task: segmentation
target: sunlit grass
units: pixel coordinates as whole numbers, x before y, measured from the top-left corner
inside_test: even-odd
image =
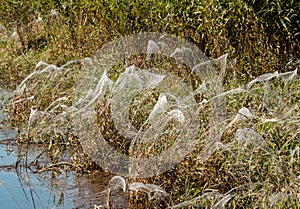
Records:
[[[197,146],[178,166],[160,175],[145,179],[129,179],[130,182],[138,181],[160,185],[168,194],[168,198],[149,199],[149,195],[137,191],[129,193],[130,203],[133,208],[197,207],[206,208],[216,207],[235,208],[298,208],[300,204],[300,166],[299,149],[300,145],[299,76],[290,81],[274,78],[268,81],[254,83],[248,90],[245,86],[254,78],[265,73],[284,72],[299,69],[299,35],[297,35],[297,7],[294,3],[278,6],[282,1],[274,1],[269,5],[264,4],[260,12],[256,1],[237,1],[233,3],[226,1],[177,1],[173,2],[159,1],[140,1],[132,2],[111,0],[100,2],[85,1],[59,4],[53,1],[41,3],[30,1],[21,7],[21,1],[7,1],[0,6],[0,23],[6,30],[0,39],[0,83],[14,90],[20,86],[13,100],[13,116],[12,123],[20,129],[19,143],[48,143],[48,153],[55,163],[65,149],[68,149],[76,169],[81,172],[88,172],[93,169],[100,169],[84,154],[71,125],[71,113],[65,110],[72,105],[73,89],[78,73],[82,71],[82,59],[93,55],[104,43],[125,35],[145,31],[160,32],[173,34],[193,42],[209,57],[216,58],[228,52],[229,59],[236,58],[237,64],[227,67],[223,81],[225,92],[240,87],[245,87],[246,91],[226,96],[226,125],[220,142],[207,161],[199,162],[199,155],[203,150],[208,133],[210,119],[211,103],[203,103],[204,107],[198,114],[201,122]],[[135,98],[130,110],[134,126],[139,128],[149,115],[159,96],[155,90]],[[128,145],[120,144],[123,138],[116,135],[111,119],[109,107],[99,103],[96,110],[99,124],[111,144],[116,146],[120,152],[127,153]],[[59,67],[71,60],[81,60],[60,71],[55,72],[56,66],[51,71],[31,77],[21,89],[20,83],[35,70],[36,66],[41,60]],[[163,136],[156,144],[151,142],[134,154],[144,156],[151,156],[172,144],[168,137]],[[125,68],[134,63],[140,67],[153,67],[156,63],[141,62],[142,56],[132,58],[117,66],[115,71],[109,72],[109,77],[115,81]],[[232,122],[242,107],[248,108],[253,117]],[[171,61],[167,60],[157,65],[178,73]],[[207,98],[205,94],[198,94],[196,100],[200,102]],[[200,80],[191,80],[192,85],[199,85]],[[168,136],[173,136],[177,133],[170,132]],[[46,66],[41,66],[37,70],[43,70]],[[286,13],[289,8],[292,14]],[[277,14],[273,22],[273,14]],[[176,127],[176,123],[170,125]]]

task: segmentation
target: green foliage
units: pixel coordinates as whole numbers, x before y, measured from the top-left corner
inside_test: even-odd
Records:
[[[0,22],[7,26],[15,25],[22,28],[24,36],[33,36],[30,26],[40,15],[49,26],[54,23],[49,20],[51,11],[56,10],[61,16],[60,31],[54,32],[48,28],[43,37],[48,45],[52,45],[51,40],[56,41],[58,36],[61,42],[69,38],[68,44],[72,48],[82,49],[79,55],[84,56],[89,55],[100,47],[101,43],[119,36],[145,31],[162,32],[169,33],[183,37],[198,44],[201,49],[209,56],[216,57],[228,52],[233,57],[237,56],[242,60],[243,72],[249,75],[257,75],[256,71],[263,71],[265,65],[278,69],[289,61],[299,56],[299,4],[295,1],[286,1],[276,0],[263,2],[246,0],[242,1],[213,0],[203,1],[199,0],[187,1],[144,1],[140,0],[130,1],[107,0],[99,1],[73,1],[69,2],[51,1],[13,1],[9,0],[0,5]],[[28,46],[23,46],[23,50],[28,50]],[[267,63],[269,59],[274,59]]]
[[[258,15],[263,18],[266,22],[267,29],[269,33],[278,33],[278,35],[285,35],[287,39],[297,40],[295,38],[299,38],[299,26],[300,22],[299,18],[300,12],[300,4],[298,1],[290,0],[268,0],[264,1],[250,0],[245,0],[254,10]]]
[[[300,5],[299,1],[289,0],[271,0],[263,1],[249,0],[245,0],[254,10],[258,17],[262,18],[264,25],[265,30],[268,36],[272,37],[270,40],[270,44],[282,52],[290,53],[292,51],[299,51],[300,29],[300,18],[299,20],[300,12]],[[299,56],[299,52],[298,52],[296,56]]]
[[[285,65],[299,58],[299,2],[292,0],[269,0],[265,1],[251,0],[185,0],[181,1],[157,0],[152,1],[136,0],[131,1],[109,0],[94,1],[78,0],[62,2],[57,0],[43,1],[6,0],[0,3],[0,24],[6,27],[7,37],[0,37],[0,82],[13,89],[34,70],[35,65],[41,60],[59,66],[64,64],[68,61],[91,56],[106,42],[125,35],[141,32],[157,32],[173,34],[193,42],[208,56],[214,58],[228,53],[230,57],[238,60],[236,67],[228,68],[226,74],[224,83],[227,91],[263,73],[292,70]],[[244,95],[239,94],[228,98],[228,111],[235,114],[242,106],[251,107],[257,117],[249,122],[236,125],[227,129],[223,136],[222,142],[231,144],[230,150],[217,150],[205,164],[198,163],[197,156],[202,148],[198,147],[176,168],[162,175],[146,180],[161,185],[170,193],[175,203],[187,200],[210,191],[225,193],[233,189],[237,194],[229,203],[230,208],[267,208],[271,206],[269,196],[284,194],[292,200],[290,203],[283,198],[276,203],[278,207],[298,207],[300,202],[295,198],[299,193],[299,150],[299,117],[299,83],[288,85],[282,82],[274,82],[270,87],[284,99],[279,101],[271,94],[264,94],[264,86],[258,83],[251,91]],[[15,123],[19,124],[28,121],[31,106],[42,111],[60,97],[72,98],[71,92],[77,73],[81,70],[79,64],[74,72],[56,74],[52,77],[34,77],[26,87],[32,87],[30,92],[25,92],[13,101],[21,101],[14,108]],[[59,114],[62,107],[58,107],[52,114],[35,120],[36,125],[31,131],[32,142],[50,143],[50,147],[70,144],[79,147],[76,137],[72,135],[67,127],[69,120],[53,120],[52,115]],[[233,137],[237,128],[253,128],[265,139],[269,151],[250,145],[243,148],[245,152],[239,152],[240,147]],[[133,119],[137,128],[144,120],[142,112],[146,115],[148,106],[154,106],[148,100],[158,96],[150,93],[144,100],[145,109],[132,109]],[[207,128],[209,111],[205,108],[202,116],[203,128]],[[73,161],[83,165],[84,157],[74,151]],[[109,121],[109,112],[99,108],[103,120]],[[278,121],[267,121],[275,115],[283,119]],[[109,129],[111,124],[103,122],[102,126]],[[11,36],[14,31],[19,37],[14,40]],[[32,100],[22,100],[32,95],[36,96]],[[279,102],[287,105],[278,107]],[[48,82],[38,82],[46,78]],[[144,205],[144,200],[136,199]],[[205,131],[200,138],[207,135]],[[116,134],[107,132],[108,136]],[[37,21],[39,17],[43,20]],[[296,154],[292,155],[294,149]]]

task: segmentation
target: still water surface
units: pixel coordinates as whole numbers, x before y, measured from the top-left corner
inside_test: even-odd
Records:
[[[0,209],[29,209],[36,208],[40,209],[49,208],[59,208],[63,209],[80,208],[94,208],[94,205],[105,205],[107,200],[104,190],[107,189],[108,181],[113,177],[101,172],[96,172],[91,174],[81,175],[76,175],[73,171],[57,176],[50,172],[36,173],[33,169],[25,168],[24,164],[31,162],[41,153],[43,152],[44,146],[32,145],[28,146],[15,144],[16,131],[6,124],[7,115],[3,110],[3,106],[1,99],[9,94],[0,87]],[[47,165],[47,156],[38,159],[43,159]],[[20,163],[16,166],[17,160]],[[66,155],[66,160],[68,160]]]

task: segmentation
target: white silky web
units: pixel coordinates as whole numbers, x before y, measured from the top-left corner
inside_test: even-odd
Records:
[[[79,77],[75,95],[77,99],[75,101],[77,111],[74,114],[75,127],[79,134],[80,141],[85,152],[99,165],[119,175],[137,177],[156,175],[165,171],[183,159],[196,144],[196,139],[199,122],[197,116],[197,103],[194,98],[192,87],[185,82],[186,78],[181,78],[171,73],[169,69],[153,68],[144,69],[133,65],[128,66],[116,77],[112,72],[116,65],[129,56],[147,54],[146,60],[167,57],[173,58],[178,63],[183,63],[191,69],[195,65],[208,60],[199,49],[186,41],[172,36],[153,33],[145,33],[125,37],[104,45],[86,65],[87,69]],[[129,156],[121,154],[108,144],[96,126],[97,122],[93,116],[96,104],[102,104],[108,109],[115,132],[124,139],[130,143]],[[97,88],[97,82],[106,71],[107,74],[106,90],[94,97]],[[149,104],[143,100],[145,94],[157,94],[156,101]],[[146,116],[138,127],[133,119],[135,113]],[[158,152],[145,156],[145,148],[150,150],[162,143]],[[133,111],[136,105],[148,105],[141,113]],[[88,105],[86,112],[82,111]],[[206,79],[207,83],[212,80]],[[202,74],[200,68],[198,73]],[[172,136],[169,141],[168,136]],[[109,76],[113,75],[116,79]]]
[[[166,95],[160,95],[157,102],[154,107],[149,116],[147,120],[150,120],[159,114],[166,112],[169,106],[169,105]]]
[[[132,139],[137,131],[131,124],[128,113],[128,108],[131,103],[131,99],[135,96],[139,94],[139,92],[145,89],[152,89],[156,87],[165,77],[164,75],[154,74],[156,73],[151,73],[145,70],[139,69],[134,66],[126,68],[125,72],[120,75],[114,86],[112,93],[111,106],[112,104],[112,110],[115,114],[112,115],[116,127],[123,136],[127,137]],[[156,107],[157,111],[161,107]],[[156,113],[152,111],[154,115]]]
[[[141,178],[158,175],[172,168],[186,157],[194,148],[201,149],[197,154],[196,158],[203,163],[211,157],[213,153],[235,155],[234,150],[243,154],[234,156],[242,165],[244,159],[253,159],[249,164],[255,162],[255,155],[261,154],[272,157],[272,164],[280,162],[274,153],[288,153],[288,162],[293,166],[299,162],[299,147],[298,143],[299,125],[299,69],[282,73],[277,72],[264,74],[255,78],[246,85],[227,90],[223,88],[225,70],[233,69],[236,59],[227,65],[227,53],[216,59],[210,60],[195,46],[183,40],[167,35],[148,33],[124,37],[104,45],[93,57],[78,61],[71,61],[62,66],[51,65],[41,61],[30,75],[22,81],[15,92],[17,98],[12,104],[31,103],[38,106],[32,106],[28,123],[26,127],[27,137],[31,139],[42,134],[52,136],[68,136],[71,132],[78,138],[84,153],[105,170],[118,175],[110,181],[110,188],[126,190],[126,183],[123,177]],[[213,199],[211,207],[224,208],[232,198],[231,194],[203,193],[203,195],[176,205],[172,208],[179,208],[193,205],[197,206],[208,199]],[[295,127],[291,132],[291,136],[278,151],[274,143],[267,138],[269,133],[264,134],[261,129],[275,127],[279,124],[283,128]],[[71,65],[77,62],[82,64],[71,99],[61,86],[68,80],[64,77],[74,70]],[[156,192],[164,195],[164,189],[152,185],[136,182],[129,185],[129,190],[143,191],[147,193]],[[271,205],[276,205],[281,196],[285,198],[287,194],[276,193],[269,198]],[[164,57],[175,62],[179,66],[175,73],[165,64]],[[38,97],[46,94],[49,98],[46,102],[35,103]],[[230,142],[231,138],[221,141],[225,129],[234,139]],[[297,184],[300,178],[295,168],[291,173],[295,172],[298,176],[291,180],[291,184]],[[153,67],[148,63],[158,59],[161,65]],[[52,97],[48,95],[52,90],[53,85],[58,94]],[[228,97],[232,99],[229,107],[226,102]],[[190,82],[190,78],[197,78],[195,84]],[[136,56],[138,61],[132,62],[131,58]],[[253,103],[246,103],[253,98]],[[71,117],[73,124],[68,124]],[[292,140],[297,142],[290,146]],[[228,115],[232,116],[230,121]]]
[[[248,145],[252,146],[255,148],[259,148],[263,150],[267,153],[270,153],[270,150],[268,144],[267,144],[262,136],[254,130],[250,128],[241,128],[236,131],[236,138],[238,142],[240,150],[246,150]]]
[[[192,72],[196,73],[201,79],[205,84],[205,92],[208,98],[212,99],[210,102],[212,107],[212,111],[210,117],[210,122],[209,127],[210,125],[209,135],[204,143],[206,145],[198,158],[200,162],[205,162],[211,155],[211,154],[216,147],[216,143],[220,142],[222,134],[225,129],[225,125],[224,123],[226,115],[226,97],[222,96],[217,96],[225,91],[223,90],[222,82],[223,76],[225,72],[227,59],[227,54],[226,54],[216,59],[204,62],[196,65],[192,68]]]
[[[0,86],[0,140],[10,139],[14,139],[17,137],[17,133],[16,130],[13,129],[7,125],[10,117],[9,113],[4,109],[8,108],[8,104],[9,104],[11,100],[12,92],[10,92],[7,90],[6,90]]]
[[[126,190],[126,182],[124,178],[120,176],[115,176],[109,181],[109,185],[111,189],[114,189],[119,188],[123,190],[124,193]]]
[[[242,107],[238,112],[232,121],[228,124],[226,129],[231,127],[232,125],[237,123],[246,121],[253,118],[253,116],[248,108],[244,107]]]

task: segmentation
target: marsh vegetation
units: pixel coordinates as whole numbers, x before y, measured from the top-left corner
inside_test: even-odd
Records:
[[[223,0],[196,1],[121,1],[113,0],[94,2],[85,0],[60,3],[56,1],[8,1],[0,5],[0,78],[1,84],[15,91],[11,107],[12,117],[10,123],[20,131],[16,142],[23,144],[40,144],[45,146],[44,152],[52,161],[52,167],[36,167],[42,172],[54,172],[58,175],[65,169],[70,169],[80,174],[102,169],[80,141],[72,122],[74,102],[80,98],[73,91],[79,77],[89,63],[91,57],[98,57],[94,53],[107,43],[127,35],[144,32],[168,33],[183,38],[197,46],[206,56],[208,60],[213,60],[217,72],[223,72],[220,81],[224,89],[213,96],[202,90],[194,95],[194,100],[201,105],[201,111],[196,112],[199,128],[196,139],[197,145],[180,163],[162,174],[146,178],[120,178],[116,185],[124,184],[121,191],[113,184],[107,192],[108,203],[102,207],[109,207],[109,195],[114,189],[124,193],[131,208],[300,208],[300,158],[299,154],[300,138],[300,120],[299,103],[300,99],[299,32],[299,3],[292,1],[271,0],[265,2],[242,0],[232,2]],[[99,129],[110,145],[115,147],[120,153],[151,157],[172,145],[172,137],[177,136],[178,121],[170,121],[170,130],[156,142],[146,142],[145,146],[130,150],[128,141],[119,134],[113,123],[109,94],[103,94],[95,107],[96,119]],[[180,66],[174,59],[158,56],[147,60],[147,53],[137,56],[128,57],[113,67],[107,75],[112,82],[116,82],[121,74],[132,65],[142,69],[162,68],[192,86],[191,91],[199,90],[203,81],[189,71],[188,66]],[[135,96],[129,110],[131,123],[138,129],[147,128],[143,125],[162,96],[154,88]],[[222,114],[222,128],[218,129],[220,138],[209,151],[208,155],[202,155],[210,138],[211,117]],[[67,163],[61,161],[61,155],[67,151],[71,160]],[[214,107],[216,101],[221,102],[219,110]],[[96,89],[90,95],[98,95]],[[102,208],[99,202],[94,208]],[[219,62],[221,56],[224,63]],[[111,184],[117,182],[114,178]]]

